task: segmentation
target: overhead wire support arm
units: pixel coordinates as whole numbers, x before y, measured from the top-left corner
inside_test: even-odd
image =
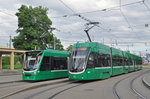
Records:
[[[90,42],[92,42],[92,41],[89,35],[88,31],[98,24],[100,23],[98,22],[90,22],[86,24],[87,26],[84,31],[85,31],[87,35]],[[87,27],[90,25],[93,25],[91,27]]]
[[[90,23],[91,21],[92,23],[92,21],[82,16],[81,14],[77,13],[67,5],[61,0],[59,0],[62,4],[74,13],[72,16],[77,16],[86,21]],[[98,28],[110,31],[112,29],[106,29],[102,27],[97,24],[94,25],[98,27]]]

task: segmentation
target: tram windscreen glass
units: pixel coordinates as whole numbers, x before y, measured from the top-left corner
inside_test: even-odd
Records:
[[[69,66],[70,64],[69,68],[70,72],[79,72],[83,71],[86,67],[88,54],[90,49],[90,47],[77,47],[73,48],[70,60],[70,62]]]
[[[41,52],[37,51],[35,52],[26,52],[26,55],[25,64],[23,68],[24,70],[29,71],[37,69],[39,65],[41,58],[42,52],[40,51]]]

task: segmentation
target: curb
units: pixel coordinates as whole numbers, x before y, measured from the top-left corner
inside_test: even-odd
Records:
[[[145,79],[147,78],[143,77],[142,80],[143,84],[148,88],[150,89],[150,85]]]
[[[23,80],[20,80],[16,81],[12,81],[4,82],[0,82],[0,84],[5,84],[8,83],[6,84],[11,83],[22,82],[23,82]]]
[[[19,74],[15,73],[17,74],[12,73],[14,74],[0,74],[0,76],[8,76],[17,75],[21,75],[21,73],[17,73]]]
[[[34,89],[45,86],[49,85],[60,84],[58,83],[68,82],[70,80],[66,79],[68,80],[59,81],[46,83],[37,85],[32,85],[28,87],[27,85],[27,87],[16,91],[8,94],[0,97],[0,99],[2,99],[16,94],[21,92],[26,91],[33,89]]]

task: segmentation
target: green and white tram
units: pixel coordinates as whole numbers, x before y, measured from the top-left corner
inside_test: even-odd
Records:
[[[140,68],[141,66],[141,58],[138,58],[138,56],[125,52],[121,51],[122,50],[117,49],[104,45],[100,43],[94,42],[89,42],[85,43],[76,43],[73,47],[71,55],[69,61],[69,68],[68,66],[69,74],[69,79],[76,80],[87,80],[104,79],[109,78],[109,77],[126,73],[133,71],[135,71],[135,64],[134,62],[138,60],[139,62],[138,64]]]
[[[23,69],[22,74],[23,81],[24,80],[43,80],[59,78],[66,77],[68,76],[67,65],[67,53],[68,52],[55,50],[49,49],[45,50],[39,50],[29,51],[25,53],[25,60]]]

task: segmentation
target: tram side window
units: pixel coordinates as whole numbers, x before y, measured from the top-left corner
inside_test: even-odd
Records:
[[[140,61],[140,65],[142,65],[142,60],[138,60]]]
[[[134,65],[138,65],[137,61],[138,60],[134,59]]]
[[[45,57],[43,58],[41,66],[40,71],[49,71],[50,70],[51,62],[51,57],[47,56],[43,56]]]
[[[123,64],[123,58],[119,56],[113,56],[113,66],[122,66]]]
[[[137,60],[138,64],[138,65],[142,65],[142,61],[141,60]]]
[[[130,65],[133,65],[133,59],[130,59]]]
[[[110,60],[110,55],[108,54],[96,53],[98,54],[94,56],[98,57],[96,59],[97,63],[96,61],[97,65],[96,63],[95,67],[109,67],[111,63]]]
[[[101,67],[105,67],[110,66],[111,62],[110,61],[110,55],[109,54],[105,54],[94,52],[90,53],[88,60],[87,67],[88,68]]]
[[[124,62],[125,66],[128,66],[128,59],[126,58],[124,58]]]
[[[111,63],[110,60],[110,55],[108,54],[100,54],[100,62],[102,67],[107,67],[108,66],[109,67]]]
[[[94,64],[95,54],[94,53],[90,53],[87,64],[87,68],[94,68],[95,67]]]
[[[66,58],[62,57],[53,57],[53,65],[51,66],[51,70],[66,70],[67,68],[67,58],[65,57]]]

